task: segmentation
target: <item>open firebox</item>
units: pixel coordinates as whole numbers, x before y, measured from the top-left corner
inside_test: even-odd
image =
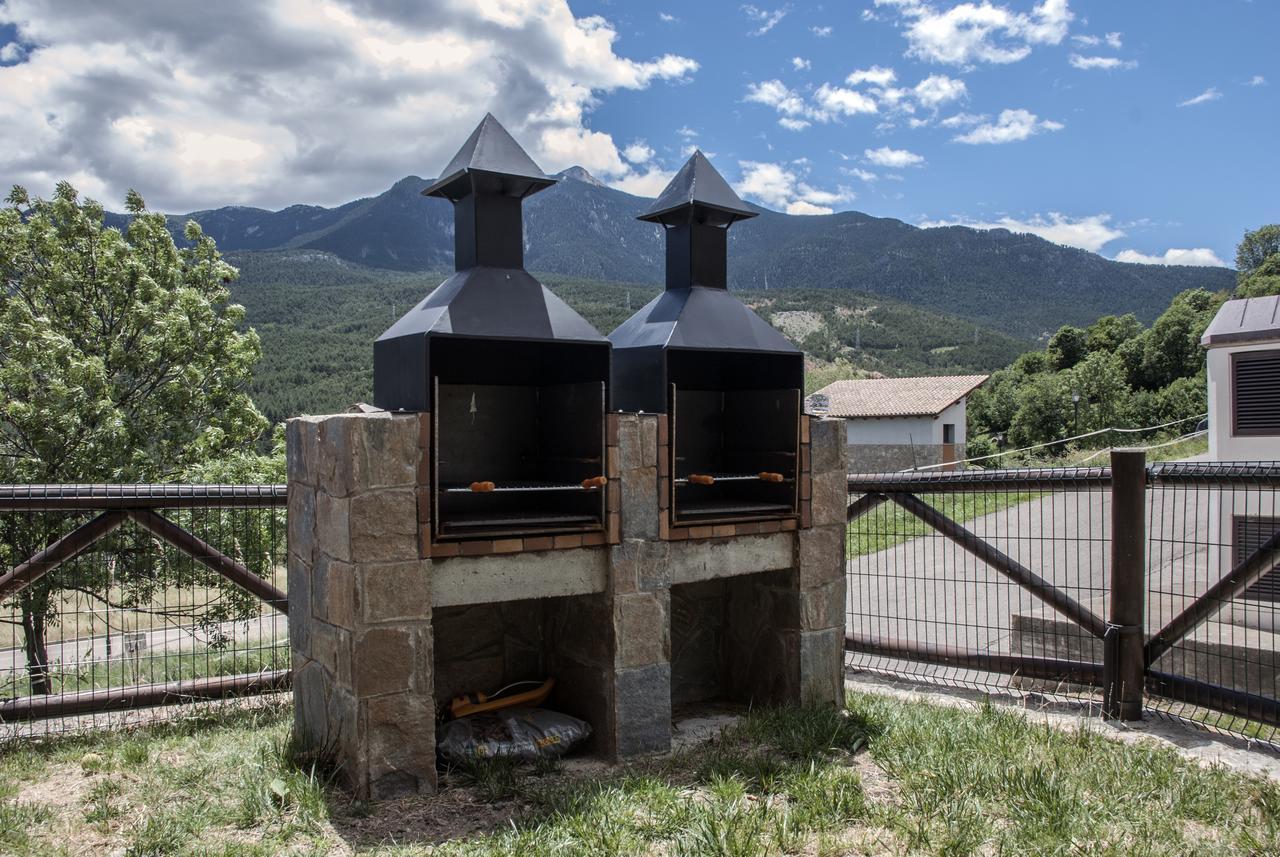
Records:
[[[641,219],[663,225],[666,239],[666,289],[613,332],[613,397],[618,410],[666,413],[670,436],[668,449],[670,478],[665,484],[671,525],[702,525],[797,516],[800,498],[800,425],[804,367],[801,351],[727,291],[727,231],[732,222],[756,216],[737,196],[700,151],[695,153]]]
[[[375,343],[375,404],[388,410],[431,411],[432,541],[603,531],[607,518],[605,415],[609,398],[610,345],[606,338],[523,269],[522,200],[552,183],[492,116],[487,116],[425,195],[447,198],[455,207],[455,274],[386,331]]]

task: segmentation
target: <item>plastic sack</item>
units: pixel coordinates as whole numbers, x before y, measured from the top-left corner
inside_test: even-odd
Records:
[[[468,716],[448,722],[439,728],[438,749],[440,755],[452,761],[460,762],[478,758],[506,757],[532,761],[537,759],[562,756],[574,745],[590,735],[592,729],[588,723],[568,715],[542,708],[515,707]]]

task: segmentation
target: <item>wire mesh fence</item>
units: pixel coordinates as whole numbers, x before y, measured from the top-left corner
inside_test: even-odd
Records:
[[[1101,619],[1108,586],[1107,532],[1109,528],[1105,471],[1095,469],[992,471],[955,474],[885,474],[851,483],[851,491],[874,490],[889,498],[870,512],[848,523],[850,609],[847,624],[849,667],[930,682],[992,691],[1052,693],[1092,697],[1096,692],[1085,684],[1101,669],[1100,639],[1049,605],[1053,602]],[[946,519],[928,523],[929,509]]]
[[[1280,465],[1268,463],[1230,465],[1185,463],[1154,466],[1150,471],[1148,498],[1148,590],[1147,607],[1150,707],[1158,712],[1193,720],[1215,729],[1280,745],[1280,732],[1274,711],[1280,667],[1280,552],[1261,550],[1280,536]],[[1260,557],[1253,570],[1246,568],[1251,557]]]
[[[0,487],[0,739],[151,720],[234,696],[252,695],[287,687],[289,661],[285,585],[286,520],[284,486],[64,485]]]
[[[849,668],[915,681],[1017,695],[1026,693],[1098,706],[1115,674],[1105,670],[1117,632],[1113,572],[1113,526],[1145,532],[1145,586],[1137,586],[1145,610],[1142,661],[1149,710],[1276,745],[1277,678],[1280,674],[1276,614],[1280,599],[1280,465],[1165,464],[1147,468],[1144,515],[1114,516],[1111,468],[1093,468],[854,475],[849,482],[847,660]]]

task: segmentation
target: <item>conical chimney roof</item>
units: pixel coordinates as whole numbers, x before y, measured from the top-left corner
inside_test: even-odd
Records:
[[[486,113],[483,119],[442,172],[438,180],[423,191],[423,195],[440,197],[456,200],[475,190],[475,180],[482,177],[498,180],[485,182],[509,196],[525,197],[556,183],[556,179],[545,174],[491,113]]]
[[[700,150],[696,150],[647,211],[637,219],[669,225],[697,220],[725,225],[738,220],[755,217],[758,213],[745,204]]]

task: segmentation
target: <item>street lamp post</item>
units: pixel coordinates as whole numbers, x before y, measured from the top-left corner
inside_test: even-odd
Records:
[[[1079,412],[1080,394],[1077,392],[1073,392],[1072,397],[1074,412],[1074,429],[1073,434],[1079,436]]]

